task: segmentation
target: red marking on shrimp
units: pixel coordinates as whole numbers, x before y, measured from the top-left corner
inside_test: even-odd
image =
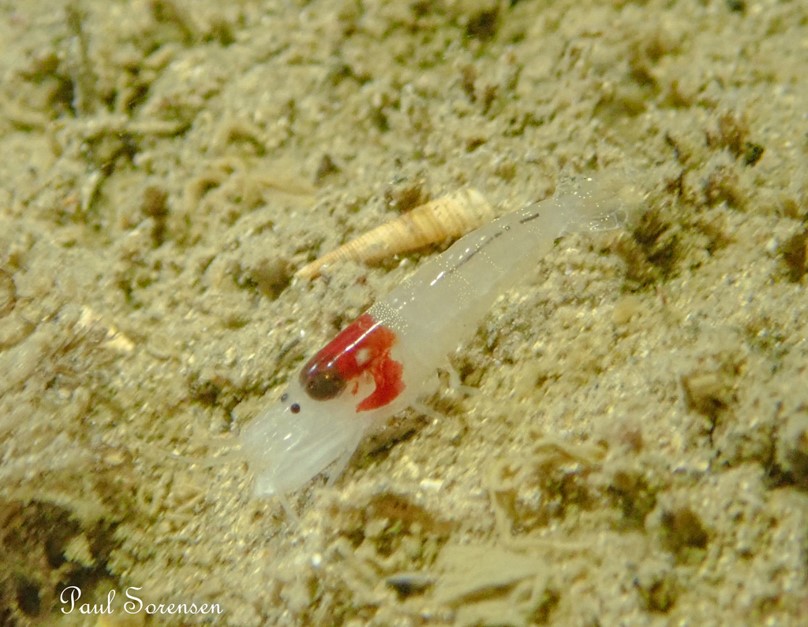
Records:
[[[306,363],[300,373],[300,382],[308,395],[315,400],[328,400],[337,396],[352,382],[350,393],[357,396],[359,389],[359,377],[366,374],[373,378],[376,387],[371,394],[359,402],[356,408],[357,412],[370,410],[385,406],[394,400],[404,389],[402,364],[392,358],[390,352],[397,339],[396,333],[375,320],[368,312],[358,318]]]

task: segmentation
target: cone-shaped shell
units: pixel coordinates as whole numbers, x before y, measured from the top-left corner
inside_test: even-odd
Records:
[[[394,255],[418,249],[427,245],[457,238],[493,219],[494,213],[490,205],[477,189],[465,188],[421,205],[402,215],[365,233],[299,269],[295,276],[306,278],[315,278],[325,266],[341,261],[350,260],[373,263]]]

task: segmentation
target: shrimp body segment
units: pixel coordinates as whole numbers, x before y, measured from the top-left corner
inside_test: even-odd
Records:
[[[256,477],[254,492],[258,497],[295,491],[332,465],[332,477],[341,473],[365,433],[414,402],[429,386],[439,363],[477,328],[499,294],[515,283],[552,248],[556,239],[568,231],[598,231],[617,227],[632,200],[619,192],[614,177],[573,181],[554,196],[501,217],[461,238],[443,253],[421,265],[415,273],[347,327],[305,364],[278,403],[268,407],[242,431],[242,448]]]

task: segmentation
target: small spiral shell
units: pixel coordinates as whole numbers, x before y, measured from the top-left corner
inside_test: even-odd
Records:
[[[457,238],[495,218],[492,207],[478,190],[471,188],[464,188],[421,205],[398,217],[367,232],[299,269],[294,276],[311,279],[317,277],[324,267],[339,261],[354,260],[370,264],[394,255],[414,250],[430,244]]]

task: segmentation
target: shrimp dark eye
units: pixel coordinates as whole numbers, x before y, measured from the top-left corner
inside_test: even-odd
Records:
[[[322,368],[316,363],[308,368],[304,368],[300,375],[300,381],[306,392],[312,399],[319,400],[326,400],[334,398],[340,394],[346,386],[346,381],[335,368]]]
[[[299,404],[297,403],[293,403],[290,407],[290,409],[291,413],[296,414],[300,413],[301,408]]]

